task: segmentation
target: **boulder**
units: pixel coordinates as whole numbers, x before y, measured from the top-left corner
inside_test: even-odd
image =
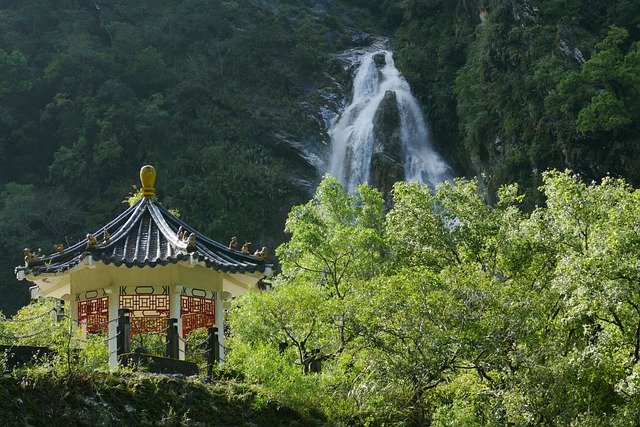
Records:
[[[403,181],[405,177],[403,165],[390,157],[383,153],[374,153],[371,160],[372,180],[372,184],[382,192],[385,201],[388,208],[390,208],[392,204],[391,190],[393,189],[393,184],[398,181]]]
[[[374,152],[371,161],[371,183],[381,191],[389,207],[391,201],[390,192],[394,183],[405,179],[403,162],[404,152],[400,132],[401,120],[395,91],[387,91],[376,112],[373,120]]]
[[[368,34],[363,32],[359,32],[352,34],[350,38],[351,44],[354,47],[364,47],[369,46],[371,45],[373,41],[372,37]]]
[[[378,53],[373,56],[373,60],[377,68],[383,68],[386,64],[386,57],[384,53]]]

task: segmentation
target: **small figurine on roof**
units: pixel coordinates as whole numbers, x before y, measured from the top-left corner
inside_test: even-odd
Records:
[[[87,246],[87,250],[89,250],[96,249],[98,245],[98,242],[94,235],[88,234],[86,236]]]
[[[251,242],[246,242],[242,247],[241,252],[246,254],[250,254],[251,252]]]
[[[237,241],[237,237],[233,236],[235,237],[232,237],[230,242],[229,245],[229,249],[235,251],[237,251],[238,242]]]
[[[109,243],[111,235],[110,237],[110,235],[106,228],[104,229],[103,238],[103,243]]]
[[[37,252],[31,252],[29,248],[24,248],[23,250],[24,262],[28,264],[29,262],[37,260],[39,255],[40,255],[41,249]]]
[[[55,244],[54,246],[54,250],[59,254],[61,254],[64,250],[64,245],[62,244]]]
[[[268,256],[268,252],[266,247],[262,247],[262,249],[254,253],[255,258],[263,262],[267,260]]]
[[[187,238],[186,240],[187,244],[187,252],[189,252],[190,253],[195,251],[196,249],[196,235],[193,233],[191,233]]]

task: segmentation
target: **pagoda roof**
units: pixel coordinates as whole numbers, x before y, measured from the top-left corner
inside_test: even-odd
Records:
[[[29,261],[24,266],[16,268],[16,273],[22,272],[26,275],[36,276],[45,273],[62,273],[79,264],[88,257],[106,264],[130,267],[155,267],[159,265],[175,264],[182,261],[202,262],[209,268],[227,273],[263,273],[272,266],[250,254],[232,250],[202,234],[174,215],[152,197],[143,197],[140,201],[127,209],[109,223],[99,229],[89,237],[57,253]]]

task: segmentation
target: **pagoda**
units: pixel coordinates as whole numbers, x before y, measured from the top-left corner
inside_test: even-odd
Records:
[[[252,254],[229,248],[205,236],[176,216],[155,199],[155,169],[148,165],[141,168],[142,198],[111,221],[90,234],[83,240],[67,248],[56,244],[56,253],[46,256],[38,256],[25,249],[25,265],[16,268],[17,279],[32,282],[32,297],[52,297],[69,302],[70,315],[86,333],[108,330],[109,344],[109,363],[111,367],[117,366],[117,319],[119,309],[128,309],[131,334],[165,331],[167,319],[176,319],[179,338],[179,359],[185,360],[184,338],[192,329],[217,327],[220,359],[224,358],[224,300],[258,289],[257,282],[272,273],[272,265],[267,263],[265,253]]]

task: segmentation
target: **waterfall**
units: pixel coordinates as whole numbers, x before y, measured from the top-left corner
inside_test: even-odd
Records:
[[[376,134],[376,123],[374,119],[386,96],[395,103],[394,112],[399,118],[394,135],[398,140],[397,161],[402,179],[421,182],[431,186],[454,177],[451,169],[432,148],[430,142],[430,133],[420,106],[411,92],[409,85],[394,65],[392,53],[384,48],[373,51],[357,52],[352,58],[353,62],[359,63],[353,84],[353,97],[351,102],[335,120],[329,130],[332,146],[328,171],[345,185],[348,191],[353,192],[359,184],[372,181],[372,160],[376,150],[380,151],[380,145],[389,143],[388,139]]]

